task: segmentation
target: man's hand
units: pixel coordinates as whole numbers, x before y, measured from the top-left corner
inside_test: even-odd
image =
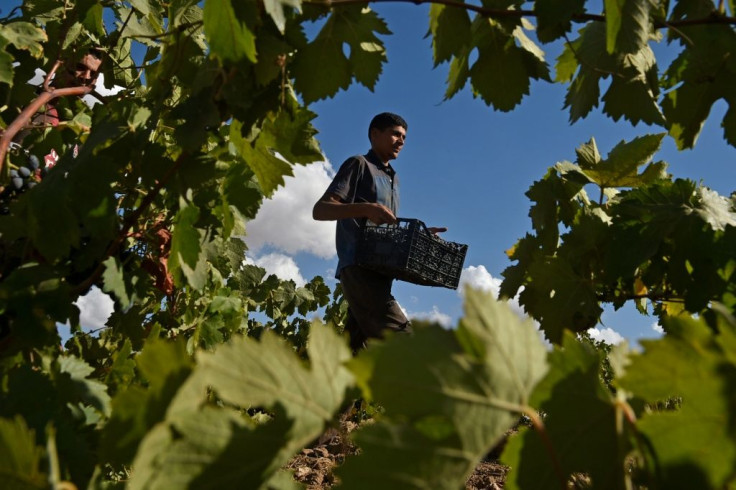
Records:
[[[372,222],[378,225],[387,224],[395,224],[397,220],[392,211],[384,205],[377,203],[368,203],[365,217]]]
[[[437,235],[438,233],[442,233],[447,231],[447,228],[445,227],[428,227],[427,230],[434,235]]]

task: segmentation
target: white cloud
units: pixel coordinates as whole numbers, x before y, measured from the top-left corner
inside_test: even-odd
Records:
[[[84,331],[96,330],[104,327],[107,320],[114,310],[114,302],[109,296],[94,285],[87,294],[78,298],[75,304],[80,309],[80,325]]]
[[[664,330],[662,326],[657,322],[653,322],[651,326],[652,330],[660,334],[664,334]]]
[[[452,327],[452,318],[448,315],[440,311],[437,305],[433,305],[431,312],[408,312],[401,307],[408,319],[420,319],[435,322],[446,328]]]
[[[462,270],[458,290],[461,297],[466,286],[468,286],[490,292],[497,298],[499,294],[501,279],[493,277],[483,264],[478,266],[468,266]]]
[[[602,341],[606,343],[611,345],[615,345],[625,340],[619,333],[614,330],[610,328],[606,327],[601,329],[596,328],[592,328],[588,329],[588,333],[594,340],[598,341]]]
[[[284,186],[275,191],[271,199],[264,201],[255,219],[247,223],[245,240],[250,250],[255,253],[268,244],[283,253],[294,254],[300,252],[307,252],[322,258],[329,259],[335,257],[335,223],[331,221],[316,221],[312,219],[312,207],[325,191],[332,179],[334,173],[329,162],[318,162],[306,166],[298,165],[294,166],[294,177],[286,177]]]
[[[297,286],[304,286],[307,282],[301,274],[298,266],[292,257],[282,254],[276,253],[272,253],[263,256],[254,258],[246,257],[246,263],[256,265],[265,269],[268,275],[273,274],[283,280],[293,280]]]
[[[463,298],[465,287],[467,286],[489,292],[493,295],[493,297],[498,299],[502,280],[499,278],[493,277],[483,264],[478,266],[468,266],[462,270],[458,290],[458,294]],[[519,303],[517,295],[508,301],[509,306],[518,314],[523,317],[527,316],[523,309]]]

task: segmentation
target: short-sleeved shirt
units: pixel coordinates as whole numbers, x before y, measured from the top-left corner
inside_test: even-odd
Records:
[[[364,156],[357,155],[347,159],[342,165],[328,188],[327,193],[334,194],[344,203],[379,203],[389,208],[397,217],[399,205],[399,177],[390,165],[384,165],[375,153],[371,150]],[[361,226],[366,219],[343,219],[336,222],[336,247],[339,259],[336,274],[337,279],[344,267],[355,264],[355,254]]]

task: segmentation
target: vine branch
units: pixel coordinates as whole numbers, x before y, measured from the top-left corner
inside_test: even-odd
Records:
[[[67,96],[83,96],[92,92],[94,88],[94,85],[80,86],[60,88],[49,88],[43,92],[27,106],[23,110],[9,126],[2,133],[0,137],[0,173],[5,162],[5,158],[11,142],[18,132],[26,126],[34,115],[39,111],[42,106],[57,98]],[[44,83],[44,88],[48,88],[48,75],[47,79]],[[49,76],[58,68],[58,61]]]
[[[437,4],[460,8],[477,13],[483,16],[493,18],[508,18],[537,17],[537,13],[533,10],[519,10],[497,9],[468,4],[457,0],[303,0],[302,3],[329,7],[356,4],[381,3],[392,3],[399,2],[419,5],[426,4]],[[736,25],[736,17],[730,17],[715,11],[710,15],[704,18],[686,19],[669,21],[657,19],[653,20],[654,28],[670,28],[695,25],[718,24]],[[576,13],[571,16],[571,21],[578,23],[583,23],[591,21],[604,22],[606,19],[605,15],[586,13]]]

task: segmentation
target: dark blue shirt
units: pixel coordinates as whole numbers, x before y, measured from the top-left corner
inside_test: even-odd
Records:
[[[395,216],[398,216],[399,200],[399,179],[391,165],[384,165],[375,153],[371,150],[364,156],[357,155],[345,160],[326,192],[336,195],[343,203],[380,203],[392,210]],[[339,260],[335,276],[339,278],[340,272],[345,266],[354,265],[357,241],[359,237],[360,228],[365,219],[345,219],[336,221],[336,247]]]

